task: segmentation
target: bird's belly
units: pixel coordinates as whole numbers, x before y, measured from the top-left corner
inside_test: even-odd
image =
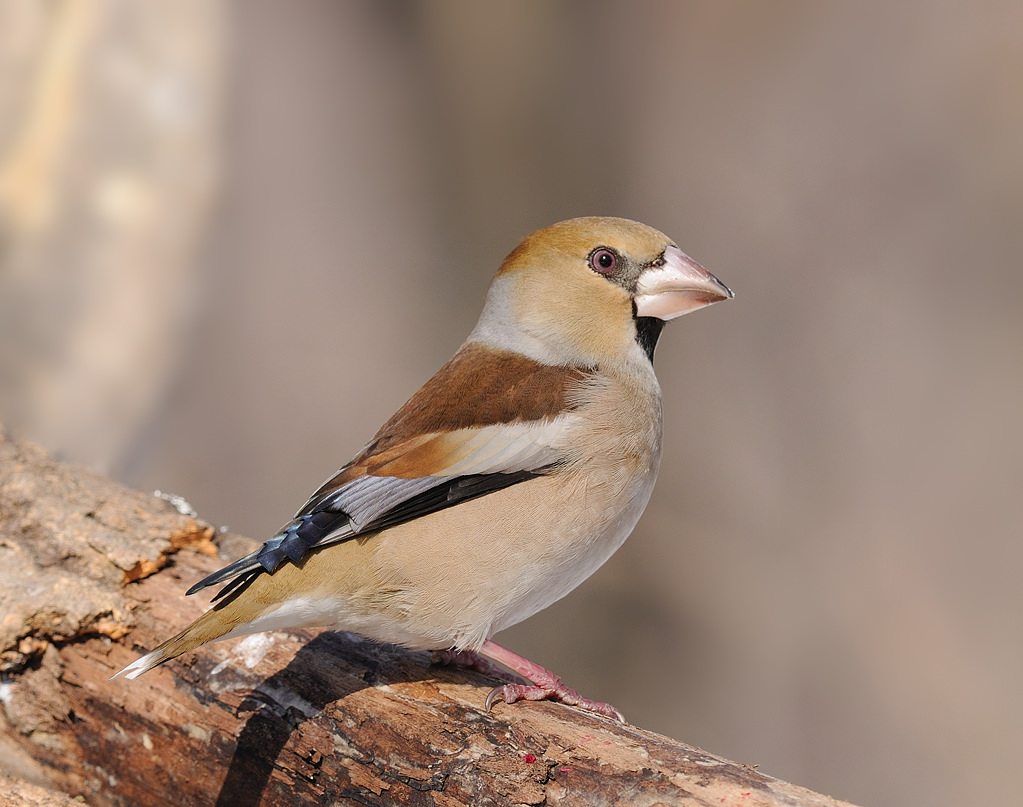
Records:
[[[656,472],[655,464],[645,474],[620,474],[609,468],[598,472],[537,478],[380,534],[375,561],[389,601],[385,610],[400,618],[395,626],[395,640],[426,647],[477,647],[494,633],[528,618],[570,592],[605,562],[631,532],[649,498]],[[397,638],[397,634],[420,636],[418,641]],[[566,508],[565,502],[579,503]]]
[[[573,539],[565,543],[563,553],[547,553],[535,567],[523,569],[511,591],[515,595],[509,599],[504,610],[495,614],[490,627],[490,634],[496,633],[528,618],[562,598],[582,583],[610,558],[630,534],[644,509],[652,489],[652,483],[643,490],[639,490],[624,498],[622,504],[627,504],[606,523],[570,525],[563,534]],[[572,535],[574,526],[581,527],[577,535]]]

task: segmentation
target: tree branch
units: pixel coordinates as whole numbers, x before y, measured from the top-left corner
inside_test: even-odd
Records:
[[[664,737],[551,703],[498,704],[490,714],[482,706],[494,680],[462,669],[431,666],[429,655],[374,643],[341,632],[283,631],[210,646],[133,681],[107,679],[116,671],[203,612],[206,600],[182,597],[189,583],[217,567],[214,530],[153,497],[127,490],[87,470],[55,462],[39,449],[3,434],[0,443],[0,667],[5,672],[0,697],[0,769],[98,805],[498,804],[656,804],[839,807],[836,801]],[[246,540],[235,537],[229,555],[239,554]]]

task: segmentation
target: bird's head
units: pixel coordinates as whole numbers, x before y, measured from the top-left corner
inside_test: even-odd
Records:
[[[683,253],[671,239],[651,227],[622,218],[586,217],[563,221],[532,233],[504,260],[488,293],[485,308],[470,339],[501,348],[514,350],[546,364],[608,365],[631,360],[637,355],[637,344],[651,361],[659,332],[666,321],[733,296],[732,292],[709,272]]]

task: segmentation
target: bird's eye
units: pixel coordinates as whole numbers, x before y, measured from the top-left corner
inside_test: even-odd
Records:
[[[614,271],[618,263],[618,255],[611,249],[602,247],[595,250],[589,255],[589,265],[595,271],[601,274],[609,274]]]

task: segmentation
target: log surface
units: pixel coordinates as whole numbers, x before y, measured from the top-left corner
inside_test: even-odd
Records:
[[[284,630],[209,646],[133,681],[108,679],[115,672],[202,613],[207,600],[182,596],[186,587],[219,565],[214,538],[234,557],[248,545],[245,539],[217,535],[215,530],[154,497],[127,490],[87,470],[55,462],[38,449],[4,434],[0,440],[0,657],[4,676],[0,691],[0,770],[96,805],[524,805],[713,805],[838,807],[839,802],[654,733],[550,703],[497,704],[490,714],[482,706],[495,681],[465,669],[433,666],[428,654],[373,643],[347,633]]]
[[[35,785],[8,775],[0,774],[0,807],[73,807],[82,804],[67,795]]]

